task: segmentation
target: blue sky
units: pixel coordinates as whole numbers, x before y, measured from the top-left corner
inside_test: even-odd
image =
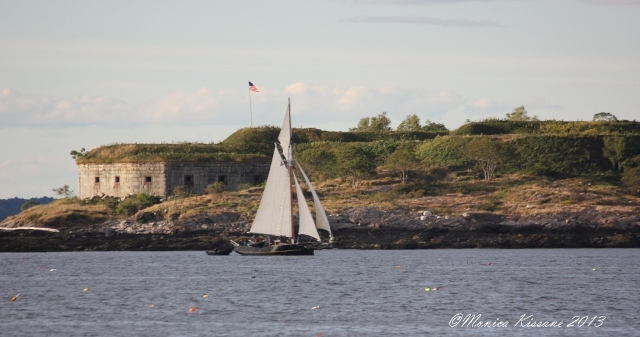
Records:
[[[640,119],[640,0],[342,0],[248,1],[244,0],[190,1],[0,1],[0,198],[52,196],[51,189],[67,184],[77,191],[77,171],[69,151],[115,143],[219,142],[241,127],[253,125],[280,125],[288,97],[292,99],[293,125],[345,132],[363,118],[387,111],[394,127],[411,113],[454,129],[469,120],[503,116],[521,104],[540,119],[590,120],[595,113],[607,111],[622,119]],[[261,89],[251,95],[252,114],[249,107],[248,79]]]

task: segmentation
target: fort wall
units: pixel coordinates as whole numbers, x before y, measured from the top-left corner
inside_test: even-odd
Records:
[[[205,193],[208,185],[218,181],[226,184],[229,190],[237,190],[239,184],[258,184],[266,180],[269,170],[269,162],[170,162],[168,163],[125,163],[103,164],[78,164],[78,196],[82,199],[104,194],[110,196],[121,197],[142,192],[152,195],[167,197],[173,194],[174,187],[183,186],[188,193],[199,194]]]

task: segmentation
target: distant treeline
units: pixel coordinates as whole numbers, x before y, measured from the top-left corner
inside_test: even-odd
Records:
[[[40,204],[47,204],[52,202],[55,198],[47,197],[40,198],[36,198],[24,199],[20,198],[4,199],[0,199],[0,221],[5,220],[8,216],[15,215],[21,212],[21,208],[26,202],[30,202],[31,205]]]

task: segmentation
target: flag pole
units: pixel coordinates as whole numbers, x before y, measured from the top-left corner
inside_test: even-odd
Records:
[[[252,111],[251,94],[251,89],[249,86],[248,90],[250,103],[250,114],[251,128],[253,127],[252,122]],[[249,83],[251,82],[249,81],[248,81]]]

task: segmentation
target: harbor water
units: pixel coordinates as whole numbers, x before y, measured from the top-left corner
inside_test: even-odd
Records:
[[[640,249],[530,249],[514,250],[482,249],[444,250],[400,250],[388,251],[328,250],[316,251],[315,256],[285,257],[211,256],[202,251],[176,252],[79,252],[57,253],[0,253],[0,336],[366,336],[638,336],[640,332],[640,291]]]

